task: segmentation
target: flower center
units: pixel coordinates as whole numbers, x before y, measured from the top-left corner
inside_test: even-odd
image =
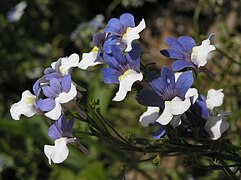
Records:
[[[95,46],[94,47],[91,51],[91,52],[96,53],[98,52],[98,48],[99,47]]]
[[[127,69],[129,70],[126,70],[123,74],[118,77],[118,80],[121,81],[122,80],[124,76],[128,75],[130,73],[131,69]]]
[[[123,34],[122,39],[126,38],[127,37],[127,33],[133,28],[129,27],[126,29],[126,33]]]
[[[28,97],[29,98],[25,98],[24,101],[25,102],[28,104],[33,104],[34,100],[34,98]]]

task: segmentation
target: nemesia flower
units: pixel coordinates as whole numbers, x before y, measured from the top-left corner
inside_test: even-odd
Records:
[[[15,120],[19,120],[21,115],[26,115],[24,116],[30,117],[38,113],[38,111],[36,107],[36,96],[32,94],[29,90],[27,90],[22,93],[22,95],[21,100],[18,102],[13,104],[10,109],[10,113],[13,119]]]
[[[208,39],[204,40],[201,45],[197,46],[195,41],[191,37],[187,36],[180,36],[177,40],[171,37],[166,38],[166,42],[170,48],[168,49],[161,50],[161,54],[165,56],[171,58],[176,60],[172,63],[172,68],[174,71],[178,71],[183,69],[187,67],[190,67],[196,69],[202,66],[205,66],[207,62],[208,58],[208,54],[212,51],[216,49],[214,45],[210,45],[210,40],[214,35],[215,34],[211,34]]]
[[[51,125],[48,131],[48,136],[54,140],[54,144],[56,145],[45,145],[44,148],[44,152],[47,157],[49,161],[50,166],[52,161],[55,163],[61,163],[67,158],[69,154],[69,150],[67,146],[68,143],[72,143],[76,142],[76,138],[74,138],[72,134],[72,130],[74,122],[74,120],[72,117],[67,123],[67,121],[64,115],[61,115],[58,120],[54,122],[55,123]]]
[[[112,55],[104,54],[104,58],[106,62],[109,66],[108,68],[103,68],[102,71],[103,77],[103,81],[106,83],[115,84],[119,84],[119,89],[116,95],[113,99],[113,101],[122,101],[125,97],[128,91],[131,91],[131,88],[134,82],[143,80],[143,76],[140,70],[140,60],[141,48],[139,44],[135,43],[134,43],[131,51],[126,53],[126,56],[123,55],[119,47],[115,45],[111,45]]]
[[[88,67],[97,65],[103,63],[101,57],[102,56],[100,56],[103,50],[103,43],[105,40],[107,36],[107,34],[105,33],[98,33],[94,35],[93,40],[94,47],[93,48],[89,53],[83,53],[82,58],[78,66],[81,69],[86,70]]]
[[[77,94],[77,92],[76,88],[74,84],[71,80],[71,76],[70,75],[66,75],[62,78],[54,78],[50,79],[49,83],[45,84],[42,85],[41,90],[43,92],[44,98],[39,99],[36,106],[42,111],[46,113],[44,115],[54,120],[57,120],[60,116],[63,110],[62,104],[63,105],[69,102],[75,98]]]
[[[143,90],[138,93],[137,97],[137,101],[141,104],[149,106],[161,107],[160,108],[162,111],[161,115],[155,120],[162,125],[166,125],[173,120],[171,125],[175,128],[177,126],[181,124],[181,115],[188,110],[191,105],[190,97],[196,93],[191,93],[187,97],[186,94],[190,88],[193,82],[193,76],[191,71],[186,71],[179,75],[176,80],[172,70],[167,67],[163,67],[161,73],[160,77],[153,77],[149,83],[151,90]]]
[[[104,49],[107,54],[111,53],[111,45],[118,45],[119,47],[129,53],[132,49],[132,41],[133,41],[140,38],[139,34],[146,26],[144,19],[138,24],[140,25],[135,26],[134,17],[134,16],[128,13],[125,13],[120,16],[120,19],[114,18],[110,19],[104,31],[105,32],[110,34],[108,38],[105,42],[104,45]]]
[[[27,3],[24,1],[19,2],[15,7],[14,7],[10,9],[10,10],[7,14],[7,20],[10,22],[15,22],[19,21],[19,20],[22,16],[24,14],[24,10],[27,6]]]

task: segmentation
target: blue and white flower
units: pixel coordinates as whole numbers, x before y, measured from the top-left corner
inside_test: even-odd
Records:
[[[174,71],[178,71],[183,69],[187,67],[190,67],[196,69],[202,66],[205,66],[208,60],[208,56],[210,52],[215,50],[216,49],[214,45],[210,45],[210,40],[214,35],[215,34],[211,34],[208,39],[204,40],[201,45],[197,46],[195,41],[191,37],[187,36],[180,36],[177,40],[171,37],[166,38],[166,42],[170,48],[162,50],[161,53],[165,56],[171,58],[176,60],[172,63],[172,68]]]
[[[61,115],[64,109],[63,108],[65,104],[75,99],[77,92],[75,84],[71,81],[71,77],[70,75],[66,75],[62,78],[52,78],[49,82],[48,84],[44,84],[42,85],[41,90],[44,96],[44,98],[39,99],[36,106],[42,111],[45,112],[45,116],[49,117],[50,119],[57,120]]]
[[[177,76],[176,75],[177,79],[175,79],[175,76],[172,70],[167,67],[163,67],[161,73],[160,77],[153,76],[149,83],[151,90],[143,90],[138,93],[137,99],[139,103],[145,105],[150,106],[159,107],[162,112],[155,121],[162,125],[166,125],[170,123],[174,128],[181,124],[181,115],[187,111],[190,107],[192,102],[191,103],[191,98],[196,100],[196,94],[193,90],[189,90],[193,82],[193,76],[191,71],[187,71],[182,73]]]
[[[132,42],[135,40],[140,38],[139,33],[143,30],[145,29],[146,25],[144,20],[143,18],[139,24],[140,25],[135,26],[134,17],[134,16],[128,13],[125,13],[120,16],[120,19],[114,18],[110,19],[104,31],[105,32],[110,34],[108,38],[105,42],[104,45],[104,49],[106,53],[111,53],[111,45],[118,45],[119,47],[129,53],[132,49]]]
[[[139,44],[135,43],[133,45],[133,49],[129,52],[126,53],[126,56],[123,55],[122,52],[118,46],[114,45],[111,46],[112,54],[108,55],[109,54],[104,54],[104,58],[106,62],[109,66],[108,68],[103,68],[102,71],[103,77],[103,81],[106,83],[115,84],[119,84],[119,89],[116,95],[113,99],[113,101],[122,101],[125,97],[128,91],[131,91],[131,88],[134,82],[143,80],[143,75],[140,71],[140,60],[141,48]]]
[[[48,136],[54,140],[55,145],[45,145],[44,148],[44,152],[47,157],[49,161],[50,166],[52,161],[55,163],[61,163],[67,158],[69,154],[69,150],[67,146],[68,143],[72,143],[76,141],[76,138],[73,138],[72,131],[73,126],[74,122],[74,119],[72,118],[67,122],[67,121],[64,115],[63,115],[59,117],[58,121],[55,121],[54,124],[51,125],[48,131]]]

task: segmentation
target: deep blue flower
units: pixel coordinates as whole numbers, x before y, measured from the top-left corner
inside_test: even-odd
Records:
[[[201,66],[205,66],[206,62],[207,63],[208,54],[216,48],[212,45],[210,45],[210,41],[211,37],[215,34],[211,34],[208,39],[204,40],[200,46],[197,46],[196,43],[193,38],[192,38],[188,36],[180,36],[177,40],[171,37],[166,38],[166,41],[167,45],[171,48],[167,49],[161,50],[161,53],[165,56],[171,58],[176,60],[172,63],[172,68],[174,71],[178,71],[183,69],[187,67],[190,67],[196,69],[200,67]]]
[[[135,43],[133,45],[133,49],[129,52],[126,53],[125,57],[122,52],[118,46],[116,45],[112,45],[111,48],[111,54],[108,54],[104,53],[104,57],[106,64],[110,66],[107,68],[103,68],[102,71],[103,76],[103,80],[105,83],[116,84],[120,84],[119,86],[119,90],[113,100],[116,101],[120,101],[124,99],[128,91],[131,91],[131,87],[134,82],[138,80],[141,81],[143,77],[142,73],[140,71],[140,60],[141,48],[139,44]]]

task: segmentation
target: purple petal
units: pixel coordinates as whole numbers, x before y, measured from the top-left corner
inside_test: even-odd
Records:
[[[42,86],[43,92],[46,97],[53,98],[57,97],[57,95],[53,89],[49,86],[44,86],[43,88]]]
[[[38,104],[37,107],[42,111],[46,111],[44,112],[51,111],[53,108],[54,110],[55,104],[55,103],[54,99],[50,98],[45,98],[47,99],[42,99],[36,103]]]
[[[163,111],[164,107],[164,102],[159,95],[154,92],[149,90],[140,90],[142,91],[138,92],[136,99],[137,99],[138,103],[146,106],[160,107]]]
[[[111,84],[119,84],[119,82],[118,78],[121,74],[120,72],[114,69],[110,68],[103,68],[102,70],[103,78],[102,78],[104,83]]]
[[[185,95],[187,91],[191,86],[194,80],[193,77],[192,71],[186,71],[182,73],[177,80],[176,84],[176,88],[178,92],[179,97],[183,99],[184,99]]]
[[[39,86],[39,83],[40,82],[36,81],[33,86],[33,91],[37,98],[38,98],[39,94],[40,94],[41,90]]]
[[[167,87],[165,81],[164,83],[162,77],[158,77],[158,78],[151,80],[149,83],[153,90],[160,96],[162,96],[163,92],[165,91]]]
[[[54,140],[58,139],[62,137],[62,133],[60,129],[60,127],[58,127],[57,122],[56,120],[54,123],[55,124],[52,124],[49,128],[48,132],[48,136]]]
[[[61,87],[60,80],[56,78],[54,78],[50,80],[50,86],[52,89],[56,94],[60,94],[62,90],[61,91]]]
[[[189,62],[185,60],[177,60],[173,62],[172,67],[172,68],[174,71],[178,71],[183,69],[187,67],[190,67],[196,69],[196,66],[191,62]]]
[[[188,36],[181,36],[178,38],[178,42],[191,54],[192,53],[192,49],[195,45],[196,47],[196,43],[193,38],[192,38]]]
[[[201,115],[202,118],[207,119],[209,115],[209,112],[206,105],[206,98],[202,95],[200,95],[193,106],[192,105],[192,109],[198,113],[200,115]]]
[[[97,33],[93,36],[93,44],[98,47],[101,47],[105,39],[106,35],[106,33],[99,33],[101,32]]]
[[[68,75],[64,76],[61,83],[62,87],[62,91],[68,93],[70,91],[71,87],[71,77],[68,73]]]
[[[72,136],[72,131],[74,123],[74,118],[72,117],[68,122],[67,127],[68,137],[72,137],[73,135]]]
[[[105,53],[110,54],[111,52],[111,45],[114,45],[112,44],[116,45],[119,41],[117,36],[112,36],[110,37],[105,41],[103,45],[104,51]]]
[[[117,60],[119,64],[125,64],[126,63],[126,59],[119,47],[116,45],[111,45],[111,53],[116,60],[116,62]]]
[[[132,69],[136,71],[140,71],[140,60],[141,50],[141,46],[137,43],[133,43],[132,46],[132,50],[130,52],[126,53],[126,56],[128,63]]]
[[[44,70],[44,74],[50,74],[56,72],[53,68],[47,68]]]
[[[122,28],[120,20],[116,18],[113,18],[109,20],[105,29],[104,28],[104,32],[116,33],[117,34],[121,35],[121,30]]]
[[[121,24],[122,24],[126,27],[131,27],[131,28],[135,27],[134,16],[132,14],[128,13],[125,13],[120,16],[120,20]]]
[[[163,126],[162,126],[156,131],[158,132],[155,132],[154,136],[153,134],[153,139],[158,139],[162,137],[166,134],[166,128]]]

